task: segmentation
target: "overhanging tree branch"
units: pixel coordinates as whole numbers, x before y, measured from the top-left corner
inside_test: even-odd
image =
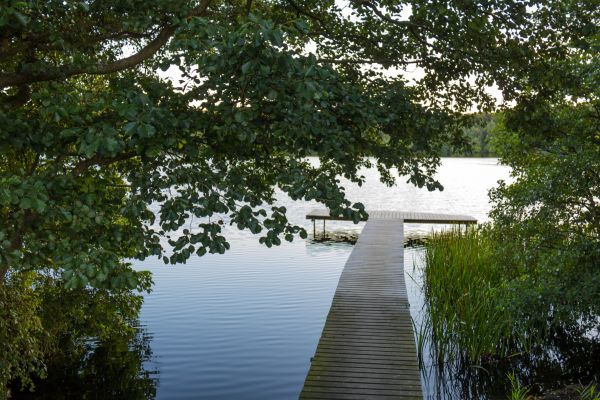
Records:
[[[159,32],[157,36],[138,52],[131,56],[106,64],[96,64],[85,66],[63,66],[47,69],[37,72],[23,72],[0,74],[0,88],[16,86],[28,85],[32,83],[52,80],[57,79],[62,79],[81,74],[90,74],[99,75],[112,73],[124,70],[132,67],[150,58],[160,50],[165,45],[175,32],[177,28],[173,24],[165,27]],[[187,18],[201,16],[205,14],[211,0],[202,0],[200,4],[188,14]]]
[[[423,28],[423,26],[415,23],[411,21],[403,20],[397,20],[389,16],[382,13],[377,7],[377,6],[368,1],[354,1],[353,4],[360,6],[364,6],[370,9],[381,19],[388,22],[399,26],[406,27],[410,28],[419,27]]]
[[[392,65],[398,63],[398,60],[390,59],[360,59],[362,58],[354,59],[343,59],[323,58],[319,58],[318,61],[325,64],[373,64]],[[418,64],[424,60],[416,59],[418,60],[410,60],[402,61],[401,65]]]
[[[103,166],[112,164],[116,162],[128,160],[138,155],[134,152],[127,152],[118,155],[114,157],[103,157],[99,155],[94,156],[80,161],[75,165],[72,171],[73,176],[79,176],[86,170],[92,166],[96,165]]]

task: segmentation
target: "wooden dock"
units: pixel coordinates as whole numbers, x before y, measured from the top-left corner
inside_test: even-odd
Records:
[[[465,216],[387,211],[369,212],[369,218],[342,272],[325,325],[301,393],[300,399],[346,399],[350,400],[369,399],[423,399],[418,361],[403,270],[404,260],[404,222],[433,223],[477,223],[474,218]],[[307,219],[342,219],[329,216],[328,210],[314,210],[307,215]]]

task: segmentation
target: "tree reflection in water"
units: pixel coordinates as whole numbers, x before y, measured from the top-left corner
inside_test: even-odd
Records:
[[[101,341],[89,341],[78,347],[66,349],[48,365],[48,374],[46,379],[35,381],[35,392],[24,391],[20,392],[13,391],[13,399],[120,399],[143,400],[155,398],[158,378],[158,371],[148,370],[145,367],[152,358],[152,352],[150,344],[152,338],[144,327],[138,327],[132,334]]]
[[[0,314],[0,336],[7,343],[0,343],[0,356],[8,355],[12,365],[43,366],[38,369],[21,369],[21,374],[9,375],[8,391],[10,399],[120,399],[143,400],[155,398],[158,372],[146,368],[152,358],[150,343],[152,338],[144,328],[139,326],[138,319],[143,299],[140,293],[130,290],[113,291],[97,288],[66,289],[62,280],[50,274],[23,273],[13,275],[6,285],[1,287],[4,301],[12,313]]]
[[[477,366],[465,360],[459,360],[439,366],[430,364],[423,369],[422,375],[430,399],[484,399],[505,398],[512,388],[507,375],[513,372],[520,382],[529,389],[530,395],[537,395],[565,387],[572,384],[586,384],[600,382],[600,335],[598,331],[590,332],[582,332],[575,327],[555,330],[546,344],[537,346],[526,352],[515,351],[514,356],[507,359],[499,359],[492,357],[485,357]]]

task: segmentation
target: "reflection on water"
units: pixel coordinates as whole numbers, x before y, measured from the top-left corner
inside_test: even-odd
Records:
[[[549,344],[535,348],[531,352],[515,355],[508,359],[498,360],[491,358],[485,359],[479,365],[457,362],[440,368],[435,365],[426,366],[422,373],[423,383],[427,390],[426,399],[505,399],[511,390],[508,374],[514,372],[522,384],[527,387],[531,395],[537,395],[576,384],[600,381],[600,341],[596,338],[584,338],[572,335],[557,334],[551,340]]]
[[[256,242],[255,237],[244,240],[232,241],[232,250],[223,255],[206,257],[196,263],[173,267],[166,267],[157,263],[151,266],[156,284],[154,292],[146,298],[141,317],[145,324],[152,328],[154,337],[152,345],[156,356],[149,365],[161,371],[157,397],[167,399],[288,399],[297,398],[318,340],[341,270],[352,247],[342,243],[315,244],[299,241],[268,249]]]
[[[137,400],[154,399],[156,395],[156,387],[158,379],[158,371],[154,371],[144,368],[144,363],[151,359],[152,353],[150,345],[151,338],[146,329],[140,327],[134,334],[112,338],[110,341],[98,342],[88,342],[73,348],[64,348],[58,359],[54,359],[48,366],[48,376],[43,380],[35,383],[35,393],[21,392],[14,388],[12,398],[17,399],[53,400],[72,399],[96,399]]]

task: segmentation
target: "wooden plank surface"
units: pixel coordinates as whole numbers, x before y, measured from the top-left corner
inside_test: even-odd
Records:
[[[429,213],[409,211],[398,211],[376,210],[368,211],[369,219],[399,220],[408,223],[432,223],[455,224],[472,224],[477,223],[477,219],[466,215],[445,214],[439,213]],[[342,217],[331,216],[328,209],[312,209],[306,216],[307,219],[318,220],[349,220],[348,218]]]
[[[324,328],[301,393],[300,399],[422,399],[420,375],[403,270],[403,222],[388,214],[382,215],[385,219],[374,218],[373,213],[359,237],[341,275]]]

